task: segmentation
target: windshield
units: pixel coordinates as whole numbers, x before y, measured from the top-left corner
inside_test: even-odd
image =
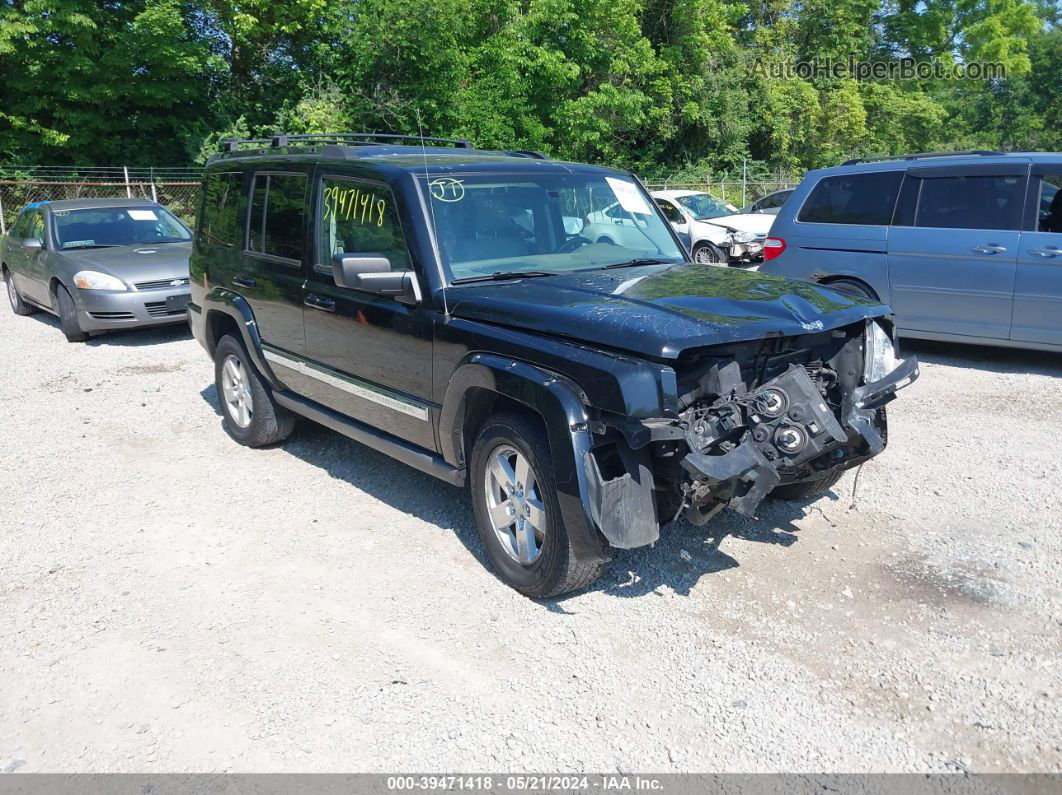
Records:
[[[734,213],[723,203],[705,193],[697,193],[676,198],[693,216],[697,220],[705,220],[730,215]]]
[[[142,207],[119,207],[72,210],[52,210],[56,247],[65,250],[98,247],[179,242],[190,241],[190,232],[170,212],[158,206],[146,205]]]
[[[441,255],[452,280],[472,279],[505,272],[526,271],[548,274],[595,269],[644,259],[671,263],[684,262],[684,256],[655,205],[632,178],[589,174],[555,174],[426,176]]]

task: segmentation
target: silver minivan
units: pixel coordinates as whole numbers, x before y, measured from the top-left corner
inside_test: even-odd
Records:
[[[896,313],[898,333],[909,337],[1062,351],[1062,154],[980,152],[918,154],[890,160],[855,160],[838,167],[810,172],[780,211],[765,242],[763,272],[826,284],[890,304]]]

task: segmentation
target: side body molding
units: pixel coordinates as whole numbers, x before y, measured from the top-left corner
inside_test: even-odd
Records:
[[[438,429],[442,458],[451,465],[462,468],[467,466],[464,435],[466,407],[470,398],[480,390],[502,396],[522,404],[542,417],[551,451],[560,507],[573,549],[580,560],[608,560],[605,542],[595,529],[585,462],[593,444],[588,424],[589,420],[579,387],[568,379],[525,362],[487,353],[476,353],[469,356],[454,370],[445,393]]]

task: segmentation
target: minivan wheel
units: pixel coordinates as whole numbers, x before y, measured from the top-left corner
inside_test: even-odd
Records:
[[[231,335],[225,335],[215,347],[215,384],[225,428],[236,441],[246,446],[257,447],[276,443],[288,437],[294,428],[295,418],[293,414],[277,404],[251,363],[242,343]]]
[[[870,287],[859,281],[847,279],[838,279],[823,285],[837,291],[876,301],[880,300]]]
[[[504,582],[525,595],[538,598],[554,596],[584,587],[600,576],[600,562],[580,563],[574,555],[560,511],[548,442],[542,429],[536,422],[524,416],[505,414],[490,419],[479,434],[473,450],[470,473],[473,507],[478,529],[495,571]]]
[[[38,311],[35,307],[25,302],[19,293],[14,283],[13,275],[5,267],[3,274],[6,284],[9,301],[13,311],[16,315],[25,316],[32,315]]]
[[[73,299],[64,286],[58,285],[55,289],[56,300],[60,323],[60,328],[67,341],[73,343],[86,341],[90,336],[81,329]]]
[[[707,241],[702,241],[693,247],[692,255],[694,262],[701,264],[710,264],[725,265],[727,262],[727,255],[718,247],[712,243]]]

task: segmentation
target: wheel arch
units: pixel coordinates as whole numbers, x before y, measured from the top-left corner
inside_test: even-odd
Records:
[[[263,351],[262,341],[257,328],[252,309],[246,299],[230,290],[216,288],[203,297],[202,308],[204,319],[204,343],[212,358],[218,342],[226,333],[234,333],[242,342],[255,368],[272,389],[282,389],[283,387],[267,365]]]
[[[476,353],[468,356],[453,372],[444,398],[438,428],[440,450],[444,459],[453,466],[468,469],[471,458],[470,451],[476,435],[486,421],[500,413],[517,413],[531,417],[544,428],[550,449],[561,512],[576,555],[582,560],[607,559],[604,538],[597,532],[591,508],[589,485],[584,461],[593,444],[584,397],[578,386],[565,377],[524,362],[494,354]]]
[[[853,283],[866,290],[868,294],[873,300],[882,301],[881,297],[876,289],[867,281],[859,276],[847,274],[835,274],[820,279],[818,283],[824,286],[829,286],[838,282],[845,283]]]

